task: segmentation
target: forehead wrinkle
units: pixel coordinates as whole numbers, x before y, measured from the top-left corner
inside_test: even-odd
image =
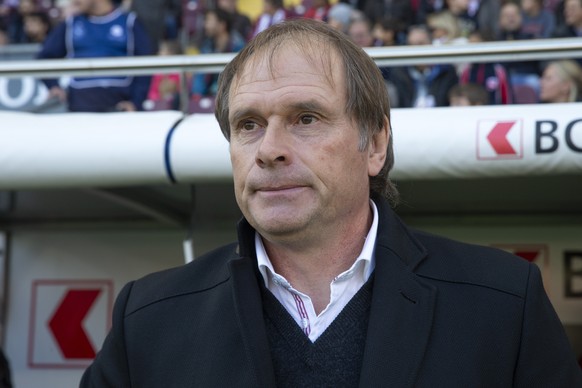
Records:
[[[333,67],[334,63],[343,63],[338,53],[327,44],[319,39],[301,39],[291,40],[291,39],[265,47],[261,50],[254,53],[253,57],[248,60],[233,79],[230,90],[232,94],[237,92],[238,88],[245,78],[254,76],[256,77],[256,73],[251,70],[263,66],[267,67],[270,78],[264,81],[276,79],[279,74],[277,63],[283,60],[283,51],[288,48],[287,55],[299,55],[316,69],[321,69],[322,73],[301,73],[304,74],[311,74],[324,77],[326,81],[334,91],[339,92],[336,88],[336,77],[345,77],[345,69],[342,65],[338,73]]]

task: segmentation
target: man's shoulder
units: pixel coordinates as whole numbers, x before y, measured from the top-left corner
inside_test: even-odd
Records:
[[[216,249],[201,256],[188,264],[149,274],[133,282],[131,290],[130,304],[126,308],[128,313],[157,302],[185,295],[207,291],[219,286],[229,280],[230,275],[227,263],[231,260],[237,258],[237,244],[233,243]]]
[[[427,250],[428,256],[418,267],[416,272],[419,276],[436,281],[461,284],[472,286],[483,287],[518,296],[524,298],[531,267],[528,262],[510,253],[494,247],[466,243],[420,231],[413,231],[414,235]]]

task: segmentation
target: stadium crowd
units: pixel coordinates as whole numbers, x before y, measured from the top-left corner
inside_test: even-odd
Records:
[[[236,0],[4,0],[0,4],[0,44],[42,43],[44,48],[38,58],[74,57],[63,43],[59,52],[53,52],[56,35],[61,34],[60,39],[64,41],[66,21],[79,12],[88,12],[88,4],[111,4],[110,8],[102,7],[108,15],[118,8],[138,16],[134,33],[136,40],[143,29],[147,33],[150,43],[147,49],[141,38],[135,41],[136,47],[130,52],[124,52],[117,55],[146,55],[156,53],[160,55],[238,52],[252,37],[272,24],[299,17],[316,19],[328,23],[351,37],[354,42],[362,47],[379,46],[463,44],[476,42],[575,37],[582,38],[582,0],[344,0],[332,3],[328,0],[305,0],[290,6],[281,0],[262,0],[262,13],[251,18],[239,11]],[[582,100],[582,57],[574,60],[546,61],[514,61],[502,63],[471,63],[463,65],[424,65],[382,68],[393,107],[424,107],[458,105],[480,105],[545,102],[569,102]],[[138,97],[134,90],[124,98],[132,103],[126,106],[120,96],[114,109],[128,110],[143,109],[144,101],[149,101],[149,108],[176,108],[181,87],[188,84],[191,101],[195,104],[202,100],[212,100],[216,90],[216,74],[194,74],[184,83],[178,74],[162,74],[151,77],[149,90],[145,90],[142,78]],[[102,50],[92,50],[96,54],[81,54],[85,56],[103,56]],[[54,87],[55,83],[49,80],[47,86]],[[92,23],[91,14],[86,23]]]

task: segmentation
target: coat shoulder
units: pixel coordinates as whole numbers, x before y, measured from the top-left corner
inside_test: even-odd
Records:
[[[419,265],[416,272],[420,276],[439,281],[464,284],[487,288],[514,295],[523,298],[526,292],[531,268],[528,262],[508,252],[492,247],[461,242],[424,232],[414,231],[414,236],[426,248],[428,255]]]
[[[237,244],[233,243],[216,249],[201,256],[188,264],[149,274],[133,282],[126,312],[129,314],[154,303],[188,294],[204,292],[212,289],[228,281],[230,277],[227,262],[238,257],[237,250]]]

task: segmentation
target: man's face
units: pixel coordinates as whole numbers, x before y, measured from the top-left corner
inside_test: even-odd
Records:
[[[24,29],[27,34],[32,37],[40,37],[47,33],[48,28],[42,21],[39,17],[35,16],[28,16],[24,18]]]
[[[529,14],[534,12],[538,12],[539,8],[537,0],[521,0],[520,5],[521,3],[521,8],[525,13]]]
[[[219,8],[224,10],[228,12],[234,13],[236,10],[236,4],[235,0],[218,0],[218,2],[217,3]]]
[[[230,151],[237,202],[247,220],[269,241],[288,242],[301,242],[316,241],[333,227],[348,226],[355,214],[369,208],[369,193],[368,174],[376,175],[381,167],[369,154],[358,150],[359,134],[357,126],[352,123],[345,110],[346,100],[344,74],[340,58],[334,53],[331,66],[323,56],[314,55],[310,62],[299,49],[286,45],[272,58],[271,67],[264,55],[249,62],[231,87],[229,117],[231,134]]]
[[[358,46],[363,47],[372,47],[374,38],[366,22],[354,22],[350,27],[348,33],[350,37]]]
[[[383,45],[390,44],[394,44],[395,38],[395,31],[390,29],[386,29],[381,26],[383,25],[377,24],[374,26],[373,33],[373,37],[378,40],[382,42]]]
[[[582,27],[582,0],[566,0],[564,7],[564,15],[566,23],[570,26],[578,27]]]
[[[446,3],[450,11],[455,15],[460,15],[466,12],[467,12],[469,5],[469,0],[446,0]]]
[[[20,15],[25,15],[34,12],[36,9],[36,5],[34,1],[32,0],[21,0],[18,7]]]
[[[411,29],[407,37],[407,44],[412,46],[419,45],[430,45],[431,43],[431,38],[426,31],[425,31],[421,29]]]
[[[522,22],[520,10],[518,6],[514,4],[506,4],[501,10],[500,15],[499,24],[502,29],[506,31],[519,31]]]
[[[205,35],[208,37],[214,37],[218,31],[219,23],[217,16],[212,12],[210,12],[205,15],[204,23],[204,27]]]
[[[540,81],[540,100],[546,102],[562,102],[567,100],[570,92],[570,83],[561,77],[558,69],[553,65],[549,65],[544,71],[543,75]]]
[[[264,0],[263,7],[263,12],[269,14],[269,15],[273,15],[277,10],[276,6],[270,1],[268,0]]]

